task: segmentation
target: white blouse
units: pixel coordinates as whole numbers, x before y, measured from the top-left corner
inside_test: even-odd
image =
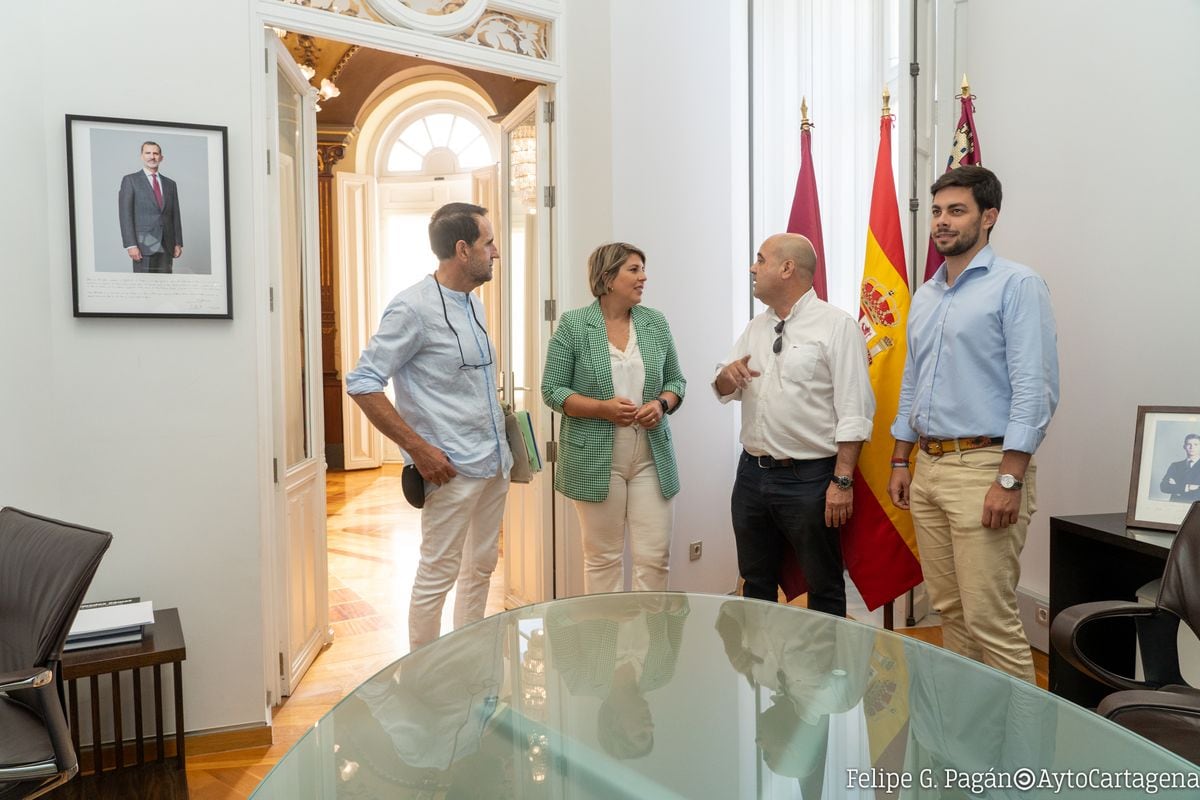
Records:
[[[641,407],[645,381],[645,367],[637,342],[636,330],[631,321],[628,342],[623,352],[609,342],[610,363],[615,396],[629,399],[637,406]]]

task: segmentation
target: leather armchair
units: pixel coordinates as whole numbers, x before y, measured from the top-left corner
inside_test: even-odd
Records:
[[[1177,638],[1180,621],[1196,633],[1200,633],[1200,501],[1191,506],[1177,534],[1166,563],[1157,602],[1153,606],[1119,601],[1092,602],[1064,608],[1053,620],[1050,633],[1052,645],[1073,667],[1118,691],[1106,697],[1096,712],[1195,762],[1200,764],[1200,690],[1187,684],[1180,672]],[[1117,619],[1131,619],[1136,626],[1145,677],[1141,680],[1112,672],[1089,657],[1086,651],[1086,630],[1089,625],[1110,623]]]
[[[63,705],[59,665],[64,641],[97,567],[112,538],[109,533],[56,521],[10,508],[0,509],[0,799],[38,797],[70,779],[79,770]]]

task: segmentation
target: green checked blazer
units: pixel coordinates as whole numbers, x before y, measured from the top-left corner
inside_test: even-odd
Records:
[[[563,313],[549,344],[541,388],[544,401],[552,409],[562,415],[559,454],[555,469],[554,489],[575,500],[598,502],[607,499],[612,463],[614,424],[606,420],[566,416],[562,405],[570,395],[578,393],[597,400],[608,400],[614,397],[608,339],[600,306],[597,300],[590,305]],[[661,312],[638,305],[631,308],[631,317],[646,372],[642,404],[653,400],[664,391],[676,393],[682,402],[686,386],[667,321]],[[679,492],[679,479],[668,420],[665,416],[658,425],[647,433],[663,497],[670,499]]]

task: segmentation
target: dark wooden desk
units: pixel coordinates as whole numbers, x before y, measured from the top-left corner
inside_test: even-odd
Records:
[[[1136,592],[1144,584],[1161,577],[1173,537],[1171,533],[1126,528],[1124,513],[1051,517],[1050,524],[1050,620],[1065,608],[1080,603],[1105,600],[1137,601]],[[1131,677],[1134,672],[1136,634],[1132,622],[1096,623],[1080,640],[1087,650],[1103,667]],[[1049,658],[1049,689],[1054,693],[1088,708],[1094,708],[1113,689],[1086,676],[1074,668],[1051,647]]]
[[[62,676],[68,687],[69,713],[73,744],[79,753],[79,707],[77,681],[86,678],[90,680],[90,709],[92,733],[93,769],[98,772],[104,767],[100,718],[100,676],[108,673],[114,726],[115,768],[125,767],[120,672],[132,672],[135,745],[135,764],[145,764],[145,732],[143,722],[142,669],[151,668],[153,677],[156,748],[155,757],[160,761],[165,758],[163,719],[162,665],[172,664],[175,717],[175,742],[178,769],[185,766],[183,695],[181,662],[186,659],[186,649],[177,608],[155,609],[153,624],[146,626],[143,639],[139,642],[71,651],[63,654]]]

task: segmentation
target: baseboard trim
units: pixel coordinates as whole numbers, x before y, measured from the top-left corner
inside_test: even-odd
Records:
[[[272,727],[266,723],[252,723],[248,724],[207,729],[185,733],[185,756],[193,756],[259,747],[269,747],[273,742]],[[80,746],[81,751],[78,755],[80,774],[85,775],[94,773],[94,747],[89,744]],[[102,743],[101,752],[104,770],[116,769],[116,745],[112,742]],[[123,766],[128,767],[134,765],[136,758],[136,740],[124,740],[123,745]],[[152,736],[144,741],[144,756],[147,763],[160,760],[156,739]],[[170,759],[176,756],[175,736],[164,736],[162,760]]]

